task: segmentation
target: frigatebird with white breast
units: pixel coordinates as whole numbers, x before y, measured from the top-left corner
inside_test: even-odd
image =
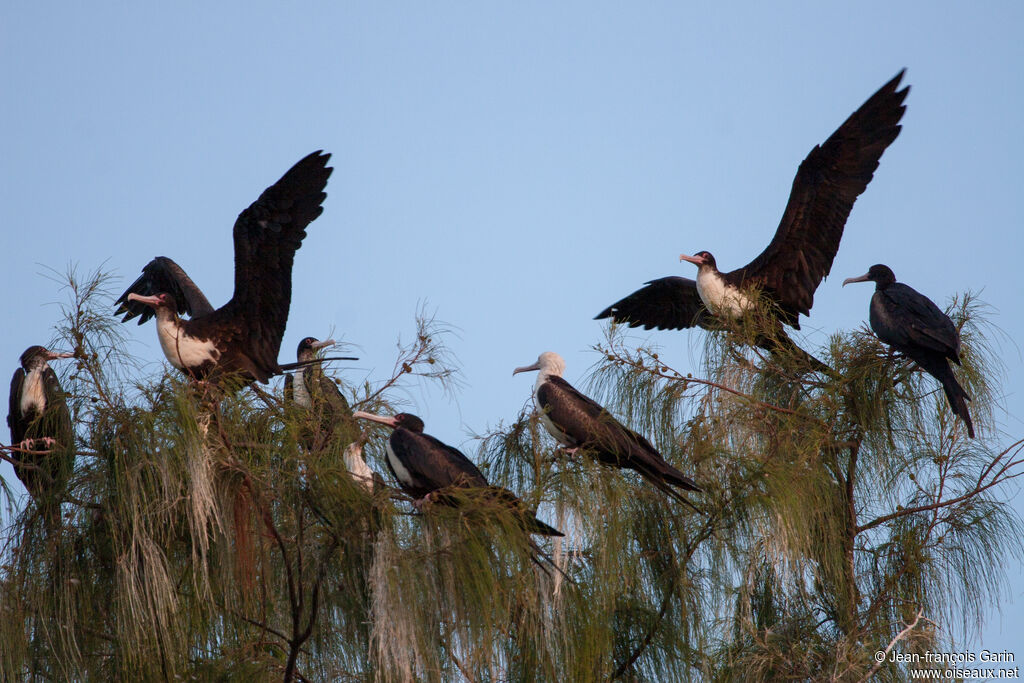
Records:
[[[605,465],[634,470],[656,487],[671,497],[688,505],[692,505],[677,489],[700,492],[701,488],[696,483],[666,461],[646,438],[621,424],[602,406],[577,390],[562,377],[566,364],[559,354],[549,351],[541,354],[535,364],[514,369],[513,375],[522,372],[539,371],[534,390],[534,399],[545,429],[571,454],[581,449]]]
[[[446,490],[461,489],[483,492],[486,497],[512,509],[522,528],[529,533],[547,536],[564,536],[561,532],[539,520],[513,492],[490,484],[477,467],[460,451],[425,433],[423,421],[417,416],[407,413],[399,413],[391,418],[357,410],[354,417],[384,424],[393,430],[387,442],[387,466],[404,491],[415,499],[417,504],[430,501],[446,504],[458,504],[455,496],[444,495]]]
[[[332,346],[336,343],[330,339],[321,341],[312,336],[301,339],[297,349],[297,368],[293,374],[286,374],[284,382],[284,397],[286,405],[294,405],[308,411],[313,410],[317,411],[317,419],[316,431],[324,435],[328,441],[335,428],[345,421],[353,418],[350,405],[333,380],[324,373],[320,363],[315,362],[317,351]],[[304,438],[306,447],[311,449],[314,439],[310,434]]]
[[[850,283],[873,281],[877,286],[870,302],[869,315],[870,326],[880,340],[908,357],[940,382],[953,412],[963,420],[972,439],[975,435],[972,420],[966,403],[970,398],[955,377],[949,361],[960,365],[961,340],[954,323],[934,302],[908,285],[898,282],[892,270],[884,264],[872,265],[865,275],[844,280],[843,286]]]
[[[312,451],[321,450],[333,442],[335,432],[352,423],[353,414],[349,403],[333,380],[325,374],[317,355],[318,351],[336,344],[332,339],[321,341],[314,337],[304,337],[297,347],[297,362],[291,365],[298,367],[294,373],[285,375],[284,390],[285,405],[298,407],[310,420],[301,426],[299,440],[305,448]],[[384,481],[366,465],[362,452],[362,440],[358,439],[345,447],[343,454],[344,462],[354,481],[371,493]]]
[[[52,524],[59,515],[60,498],[73,467],[75,450],[73,425],[58,377],[49,364],[51,360],[74,357],[72,353],[58,353],[37,345],[29,347],[20,357],[20,367],[14,372],[10,389],[8,422],[13,446],[22,451],[12,451],[15,472],[33,498],[47,510],[47,517]]]
[[[326,166],[331,155],[317,151],[301,159],[237,218],[233,231],[235,262],[233,297],[216,311],[197,286],[175,262],[165,257],[156,257],[143,269],[143,273],[117,300],[124,322],[139,316],[139,325],[156,316],[159,342],[169,362],[184,373],[197,379],[235,375],[245,382],[264,382],[283,371],[277,359],[289,312],[291,296],[291,279],[294,257],[306,234],[306,227],[321,214],[327,180],[333,169]],[[183,314],[192,316],[188,319],[178,317]]]
[[[799,330],[799,314],[809,315],[817,287],[829,273],[853,204],[870,182],[884,151],[898,136],[909,86],[898,90],[904,71],[900,71],[847,119],[822,145],[815,146],[799,166],[785,211],[772,241],[757,258],[739,269],[722,273],[710,252],[702,251],[693,256],[683,255],[679,257],[698,266],[697,278],[669,277],[652,280],[642,288],[603,310],[595,319],[609,318],[636,328],[681,329],[696,326],[717,330],[716,316],[739,318],[754,304],[753,290],[774,307],[781,321]],[[793,345],[779,328],[771,335],[758,340],[758,345],[772,351],[778,344]]]

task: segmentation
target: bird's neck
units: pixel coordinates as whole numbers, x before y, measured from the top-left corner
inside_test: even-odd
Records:
[[[550,377],[561,377],[561,372],[556,369],[544,367],[539,370],[535,384],[535,393]]]

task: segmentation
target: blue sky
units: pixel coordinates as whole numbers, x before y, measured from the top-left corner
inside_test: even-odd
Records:
[[[943,304],[956,292],[980,291],[1002,331],[1005,401],[995,445],[1024,436],[1024,361],[1014,340],[1024,337],[1021,297],[1024,56],[1024,5],[1018,2],[850,3],[545,3],[243,3],[145,3],[8,3],[0,22],[0,101],[3,231],[1,280],[7,324],[0,351],[11,371],[27,345],[49,341],[63,295],[46,269],[107,267],[129,282],[152,256],[167,255],[179,261],[217,306],[232,295],[232,226],[235,216],[300,157],[318,148],[335,154],[327,201],[296,259],[293,303],[281,357],[290,361],[300,338],[332,333],[357,346],[361,361],[345,375],[351,381],[382,378],[392,368],[395,338],[413,334],[413,315],[423,305],[459,331],[451,343],[466,384],[453,401],[430,389],[410,395],[431,434],[471,449],[470,434],[513,417],[528,398],[533,379],[510,374],[548,349],[566,356],[569,381],[579,380],[597,357],[588,349],[603,336],[592,315],[653,277],[694,272],[677,254],[709,249],[725,270],[747,263],[769,242],[781,215],[797,164],[875,90],[905,66],[911,90],[903,129],[850,218],[832,274],[819,288],[811,318],[802,320],[804,344],[812,347],[866,320],[870,286],[840,288],[841,281],[883,261],[904,281]],[[1012,605],[989,617],[976,648],[1011,649],[1024,641],[1024,574],[1015,566],[1010,569]],[[682,369],[698,368],[699,336],[664,332],[638,336],[659,343]],[[132,351],[155,362],[161,360],[154,329],[131,327]]]

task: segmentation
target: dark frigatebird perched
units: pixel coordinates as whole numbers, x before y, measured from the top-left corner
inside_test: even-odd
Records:
[[[318,350],[335,345],[334,339],[321,341],[312,336],[300,340],[297,350],[297,369],[294,374],[285,374],[284,397],[286,406],[294,405],[303,410],[311,418],[311,423],[303,426],[300,435],[300,441],[308,450],[320,450],[330,444],[336,430],[353,421],[350,405],[333,380],[325,374],[317,358]],[[372,493],[380,477],[367,466],[362,456],[362,441],[358,440],[346,446],[343,455],[345,464],[355,481]]]
[[[539,371],[534,390],[534,400],[545,428],[571,454],[580,448],[602,463],[616,467],[633,469],[659,489],[673,498],[692,506],[687,499],[672,487],[698,492],[702,489],[693,481],[667,462],[646,438],[624,426],[600,405],[577,390],[562,377],[566,364],[560,355],[551,351],[542,353],[535,364],[514,369],[513,374],[531,371]]]
[[[331,155],[317,151],[300,160],[236,219],[233,231],[235,258],[234,292],[231,300],[215,311],[201,291],[177,264],[167,257],[157,257],[146,266],[138,279],[117,300],[124,322],[138,316],[140,325],[155,315],[160,345],[171,364],[193,378],[204,379],[212,375],[237,374],[244,382],[263,381],[283,371],[277,359],[290,308],[292,268],[295,254],[306,234],[305,228],[321,214],[327,180],[333,169],[325,165]],[[189,320],[182,320],[179,315],[188,313]]]
[[[49,365],[50,360],[73,357],[73,353],[57,353],[37,345],[29,347],[20,357],[21,367],[14,372],[11,384],[8,420],[13,446],[33,453],[12,452],[15,472],[35,500],[49,508],[49,517],[59,516],[60,497],[73,467],[75,449],[73,428],[68,408],[57,375]]]
[[[379,416],[368,412],[356,411],[353,416],[390,426],[393,430],[386,447],[388,468],[405,492],[421,502],[427,499],[443,503],[453,503],[452,498],[444,495],[442,489],[455,488],[482,490],[503,505],[512,508],[525,531],[546,536],[564,536],[561,532],[539,520],[514,493],[503,488],[490,485],[477,467],[460,451],[423,432],[424,423],[418,416],[402,412],[393,417]]]
[[[966,402],[971,399],[956,379],[948,361],[960,364],[961,339],[951,319],[932,301],[909,286],[896,281],[893,271],[884,264],[871,265],[866,275],[844,280],[843,286],[850,283],[872,281],[877,285],[870,304],[869,319],[871,328],[881,341],[910,358],[941,383],[951,408],[965,422],[970,438],[976,436]]]
[[[313,449],[317,434],[322,435],[320,446],[326,445],[336,426],[345,421],[351,419],[351,409],[348,402],[330,377],[325,375],[320,364],[314,362],[318,350],[334,345],[334,340],[319,341],[314,337],[306,337],[299,343],[297,351],[297,369],[294,374],[285,374],[284,397],[286,405],[295,405],[308,411],[315,410],[317,419],[311,427],[311,433],[303,435],[304,446]]]
[[[820,146],[815,146],[799,166],[787,205],[773,240],[758,257],[742,268],[725,273],[719,272],[714,257],[707,251],[679,257],[698,266],[697,280],[673,276],[657,279],[599,313],[595,319],[607,318],[647,329],[717,328],[715,316],[739,317],[752,306],[751,290],[756,290],[776,308],[781,321],[799,330],[799,314],[809,315],[816,289],[831,268],[852,206],[872,178],[883,152],[897,138],[909,86],[897,91],[904,70],[875,93]],[[763,339],[757,343],[772,351],[773,340]],[[787,340],[780,327],[775,334],[783,344]]]

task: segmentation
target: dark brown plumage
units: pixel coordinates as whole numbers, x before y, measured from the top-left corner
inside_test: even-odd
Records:
[[[564,360],[554,352],[541,353],[536,364],[517,368],[512,373],[539,371],[534,394],[535,402],[546,430],[562,445],[574,451],[579,448],[600,462],[613,467],[632,469],[657,488],[673,498],[688,505],[692,505],[677,489],[700,492],[701,488],[696,483],[666,461],[653,445],[644,437],[620,423],[602,406],[577,390],[561,377],[565,367]]]
[[[11,457],[17,461],[14,467],[15,472],[33,498],[43,507],[51,528],[59,519],[60,499],[73,468],[75,451],[74,432],[70,415],[58,377],[47,361],[72,357],[71,353],[56,353],[37,345],[28,348],[20,358],[20,366],[12,377],[9,402],[8,424],[10,428],[12,445],[35,453],[14,452]]]
[[[291,293],[291,274],[295,253],[301,245],[307,226],[322,213],[326,182],[332,171],[326,164],[330,155],[317,151],[300,160],[237,218],[233,231],[235,258],[235,283],[233,297],[216,311],[179,266],[166,257],[157,257],[144,268],[143,275],[118,298],[118,314],[124,314],[124,322],[140,315],[140,324],[155,314],[162,348],[171,363],[193,378],[204,378],[215,372],[219,375],[235,374],[245,381],[265,381],[282,371],[277,359],[289,312]],[[190,312],[191,319],[183,320],[177,316]]]
[[[462,452],[423,432],[424,423],[418,416],[402,412],[391,418],[364,412],[356,412],[353,416],[389,426],[393,430],[387,442],[387,466],[405,492],[419,500],[428,499],[441,504],[456,506],[465,498],[465,494],[488,501],[496,501],[504,507],[511,509],[524,531],[547,536],[563,536],[562,533],[539,520],[514,493],[501,487],[490,485],[482,473]]]
[[[758,289],[762,295],[776,305],[781,320],[799,330],[798,314],[809,315],[816,289],[831,269],[852,206],[872,178],[883,152],[898,136],[909,86],[898,90],[904,71],[899,72],[845,121],[823,144],[813,148],[799,167],[783,217],[770,244],[747,266],[721,274],[710,252],[700,252],[694,257],[680,257],[699,265],[698,281],[676,277],[658,279],[600,312],[595,319],[610,318],[633,327],[679,329],[695,326],[714,329],[714,317],[708,313],[736,315],[742,314],[743,302],[731,301],[750,289]]]

